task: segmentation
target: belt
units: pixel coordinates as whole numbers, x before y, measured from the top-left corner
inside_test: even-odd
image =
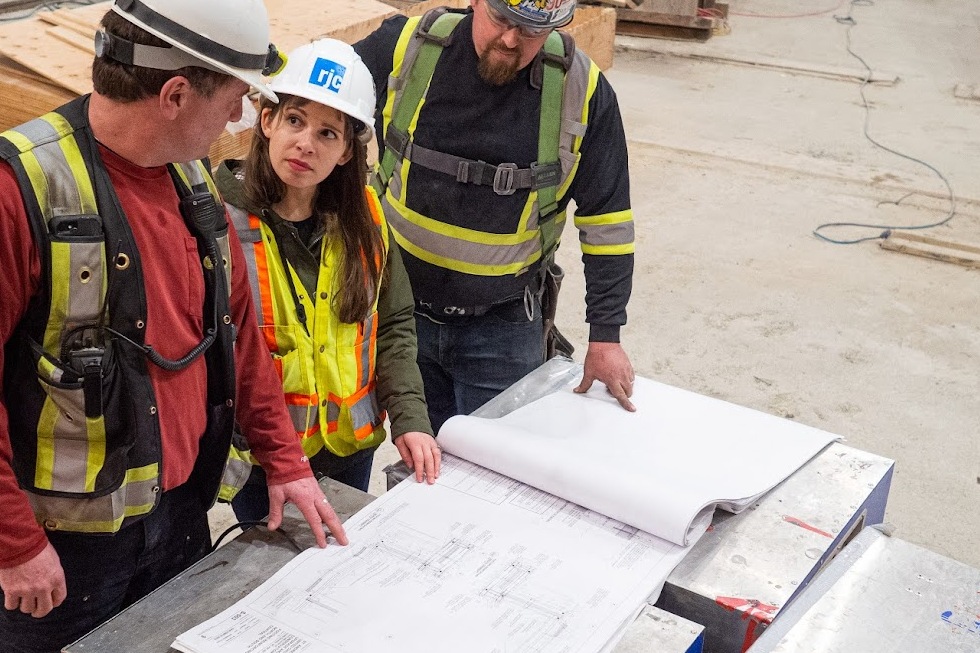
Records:
[[[509,317],[515,321],[522,315],[526,316],[529,321],[534,317],[536,311],[534,301],[537,294],[531,287],[526,287],[521,293],[491,304],[465,307],[455,306],[439,306],[419,300],[416,301],[416,310],[421,313],[438,321],[442,321],[480,317],[492,314],[504,317]]]

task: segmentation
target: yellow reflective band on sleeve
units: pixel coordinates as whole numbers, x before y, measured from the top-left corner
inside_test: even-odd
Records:
[[[60,347],[63,329],[69,313],[70,305],[69,290],[71,274],[71,245],[63,242],[51,242],[51,305],[48,322],[45,331],[43,347],[46,352],[55,357],[61,357]]]
[[[575,216],[574,223],[576,227],[581,228],[589,226],[618,224],[621,223],[631,221],[633,217],[631,208],[626,210],[594,216]]]
[[[591,245],[581,244],[581,250],[583,254],[598,255],[619,255],[632,254],[636,251],[634,243],[614,245]]]
[[[85,479],[85,492],[91,492],[95,491],[97,475],[105,464],[106,446],[106,437],[104,420],[101,416],[96,418],[86,417],[86,421],[88,440],[88,452]]]

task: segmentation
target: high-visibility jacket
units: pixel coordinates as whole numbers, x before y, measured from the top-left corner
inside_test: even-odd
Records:
[[[384,414],[375,394],[379,287],[374,288],[370,311],[361,322],[341,323],[337,311],[338,298],[344,291],[340,276],[344,255],[342,241],[336,238],[323,239],[315,297],[309,296],[296,272],[281,254],[273,230],[258,216],[230,204],[226,205],[242,244],[260,327],[281,379],[289,413],[307,456],[312,457],[324,447],[337,456],[348,456],[359,450],[378,446],[385,439]],[[388,249],[388,231],[377,195],[367,186],[365,190],[372,216],[382,235],[385,255]],[[378,266],[383,269],[385,261],[380,259]]]
[[[416,142],[415,131],[436,66],[462,15],[434,10],[422,17],[408,18],[395,47],[384,110],[384,147],[372,184],[383,193],[384,212],[399,245],[410,255],[432,266],[486,278],[520,275],[552,257],[565,221],[564,211],[559,209],[575,177],[580,156],[579,151],[589,123],[589,103],[599,81],[599,68],[565,35],[554,31],[544,45],[539,79],[541,98],[537,161],[525,167],[514,163],[488,163],[423,148]],[[516,192],[527,193],[515,232],[499,233],[463,227],[425,215],[410,204],[408,191],[413,167],[419,166],[446,175],[447,184],[460,183],[488,186],[504,200]],[[578,221],[585,253],[603,255],[633,254],[632,212],[627,209]],[[495,208],[477,205],[472,210],[493,213]]]
[[[161,469],[160,427],[143,344],[146,297],[139,252],[122,207],[110,185],[88,122],[88,96],[84,96],[52,112],[0,135],[0,157],[14,169],[42,263],[41,289],[7,346],[4,370],[4,397],[8,412],[14,471],[39,521],[46,529],[109,534],[153,511],[159,500]],[[234,326],[229,318],[230,268],[227,226],[221,219],[214,234],[204,234],[189,226],[197,239],[205,283],[205,316],[214,315],[215,339],[204,355],[208,373],[207,425],[191,481],[200,488],[203,500],[215,498],[234,424]],[[217,192],[204,161],[169,166],[180,196],[207,189],[218,202]],[[225,264],[214,265],[218,254]]]

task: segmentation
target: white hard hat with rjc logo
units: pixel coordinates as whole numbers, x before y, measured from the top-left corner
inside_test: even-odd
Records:
[[[359,56],[349,44],[333,39],[321,39],[295,49],[289,53],[286,66],[269,84],[270,88],[277,93],[295,95],[336,109],[362,123],[363,128],[357,132],[360,140],[366,143],[373,137],[373,118],[375,107],[375,90],[373,80],[370,72]]]
[[[275,74],[283,66],[284,60],[269,41],[268,15],[262,0],[115,0],[112,10],[133,24],[174,46],[165,48],[132,43],[100,30],[96,35],[96,55],[109,57],[122,63],[164,70],[174,70],[188,66],[203,67],[233,76],[249,84],[268,98],[276,100],[275,94],[264,84],[261,75]]]

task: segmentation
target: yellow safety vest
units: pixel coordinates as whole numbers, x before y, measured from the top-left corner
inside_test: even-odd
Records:
[[[144,292],[139,254],[122,207],[112,190],[87,119],[88,96],[83,96],[54,111],[0,134],[0,156],[16,173],[42,264],[43,276],[39,293],[6,350],[4,398],[8,406],[14,470],[39,523],[48,530],[110,534],[150,513],[158,504],[161,487],[161,448],[156,402],[142,351],[145,311],[140,306]],[[209,377],[218,379],[208,397],[209,416],[194,477],[207,501],[215,496],[234,421],[234,326],[216,320],[217,340],[205,353]],[[214,237],[224,264],[216,267],[208,256],[201,261],[206,284],[215,288],[215,315],[227,315],[230,273],[227,226],[220,223]],[[219,201],[210,173],[202,161],[170,165],[179,195],[204,187]]]
[[[229,205],[228,210],[242,243],[260,327],[282,382],[286,402],[296,432],[309,458],[325,447],[337,456],[348,456],[360,450],[378,446],[386,436],[383,426],[385,415],[376,398],[377,308],[379,289],[375,288],[370,314],[361,323],[341,323],[336,310],[336,299],[343,291],[339,277],[344,255],[342,242],[338,239],[325,240],[322,246],[315,301],[308,295],[295,271],[285,263],[272,230],[259,217]],[[384,252],[389,251],[388,230],[377,195],[369,186],[365,190],[372,215],[383,236]],[[306,327],[299,319],[287,275],[291,275],[307,318]]]
[[[408,20],[397,43],[383,113],[385,141],[372,183],[382,195],[384,211],[397,243],[411,255],[434,266],[480,276],[499,276],[520,274],[543,259],[548,260],[556,248],[567,216],[557,207],[573,182],[589,118],[588,105],[599,81],[599,70],[594,62],[555,31],[545,44],[541,128],[539,138],[539,160],[531,169],[519,170],[515,164],[506,163],[495,166],[428,151],[424,160],[417,154],[421,149],[414,142],[414,131],[437,60],[447,39],[463,16],[439,8]],[[478,176],[500,194],[514,193],[513,181],[521,177],[530,189],[515,233],[489,233],[445,223],[416,212],[407,203],[408,177],[412,164],[441,169],[447,162],[458,182]],[[622,253],[632,250],[632,229],[590,253]],[[632,214],[628,211],[613,217],[600,216],[599,222],[628,222]],[[594,225],[578,225],[585,230]]]

